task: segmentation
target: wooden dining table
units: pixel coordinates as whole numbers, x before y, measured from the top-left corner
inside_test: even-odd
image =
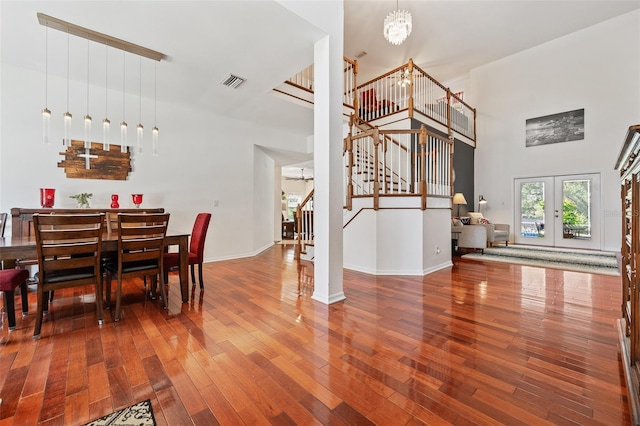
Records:
[[[4,262],[6,268],[13,261],[20,259],[37,259],[37,250],[35,238],[27,236],[0,237],[0,261]],[[189,301],[188,278],[188,244],[189,234],[173,233],[169,231],[164,239],[167,246],[177,245],[179,250],[180,266],[179,277],[182,302],[185,303]],[[102,240],[102,252],[117,252],[118,243],[117,234],[109,234],[105,233]]]

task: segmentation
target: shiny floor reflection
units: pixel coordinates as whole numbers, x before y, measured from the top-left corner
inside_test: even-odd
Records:
[[[426,276],[375,276],[344,270],[344,301],[327,306],[311,298],[316,287],[313,265],[294,262],[292,245],[276,245],[256,257],[209,263],[204,266],[205,291],[191,287],[189,303],[181,304],[177,275],[170,274],[169,308],[163,311],[159,302],[144,300],[141,281],[126,281],[124,319],[116,324],[106,314],[106,324],[98,327],[90,288],[57,291],[50,316],[44,319],[42,340],[32,341],[34,314],[17,319],[17,330],[9,334],[5,320],[0,331],[0,424],[81,424],[143,399],[151,398],[158,425],[193,424],[337,424],[341,425],[490,424],[591,424],[624,425],[630,423],[625,383],[621,373],[614,322],[620,316],[620,277],[615,277],[456,259],[455,266]],[[30,294],[30,312],[35,312],[35,294]]]

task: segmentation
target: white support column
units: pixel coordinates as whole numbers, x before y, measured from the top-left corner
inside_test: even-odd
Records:
[[[343,219],[342,208],[343,204],[342,135],[343,124],[342,111],[343,61],[343,38],[331,33],[315,43],[314,54],[314,182],[315,189],[314,204],[314,292],[312,298],[321,302],[328,304],[344,300],[343,283]]]

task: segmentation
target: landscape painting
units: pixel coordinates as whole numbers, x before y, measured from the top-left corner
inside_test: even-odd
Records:
[[[572,111],[564,112],[535,118],[526,120],[526,147],[580,140],[584,140],[584,108]]]

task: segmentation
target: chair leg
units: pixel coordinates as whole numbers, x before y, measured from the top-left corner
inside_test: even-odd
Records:
[[[190,267],[192,283],[193,286],[195,286],[196,282],[195,277],[195,273],[194,264],[191,264]]]
[[[110,272],[106,272],[105,277],[105,303],[104,308],[107,309],[111,309],[111,285],[112,275]]]
[[[203,276],[203,264],[201,263],[198,264],[199,279],[200,289],[203,290],[204,290]]]
[[[21,291],[22,311],[24,317],[28,314],[28,286],[26,281],[20,285]]]
[[[44,292],[42,288],[42,284],[40,283],[38,284],[37,303],[36,322],[34,328],[34,332],[33,339],[40,339],[41,335],[41,328],[43,319],[44,305],[46,302],[45,297],[48,297],[48,292]]]
[[[98,324],[102,325],[104,322],[103,299],[103,290],[102,281],[101,277],[97,277],[95,289],[96,302],[96,306],[98,319]]]
[[[118,276],[117,288],[116,293],[116,305],[115,312],[114,321],[119,321],[120,319],[121,311],[120,313],[121,305],[122,281],[122,280],[120,276]]]
[[[158,274],[158,276],[154,276],[153,280],[155,280],[159,279],[156,277],[159,277],[161,291],[161,295],[163,304],[163,308],[166,309],[168,308],[168,304],[166,288],[166,283],[164,280],[164,275],[162,274]]]
[[[4,304],[7,315],[8,321],[8,330],[15,330],[16,326],[15,311],[14,290],[7,290],[3,291],[4,299]]]

